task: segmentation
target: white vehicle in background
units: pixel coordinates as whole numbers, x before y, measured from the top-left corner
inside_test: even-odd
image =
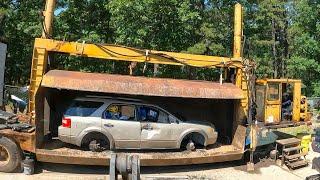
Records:
[[[157,106],[140,102],[142,101],[123,99],[100,97],[84,97],[74,99],[70,106],[66,110],[62,119],[62,124],[59,128],[58,133],[61,141],[83,147],[95,151],[102,151],[108,149],[178,149],[182,148],[193,149],[196,147],[205,147],[216,142],[218,134],[212,124],[207,122],[199,122],[195,121],[191,122],[180,120],[165,110]]]

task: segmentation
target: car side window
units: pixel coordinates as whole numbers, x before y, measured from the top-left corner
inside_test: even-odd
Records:
[[[97,109],[103,105],[103,103],[102,102],[86,101],[80,101],[76,100],[68,107],[64,114],[64,115],[73,116],[77,116],[86,117],[92,115]]]
[[[107,107],[107,108],[104,112],[102,116],[103,119],[122,120],[127,121],[134,121],[136,120],[135,115],[135,107],[134,105],[118,104],[112,104]]]
[[[139,106],[137,110],[138,118],[141,122],[148,122],[165,123],[169,123],[169,121],[168,114],[156,108],[147,106]]]

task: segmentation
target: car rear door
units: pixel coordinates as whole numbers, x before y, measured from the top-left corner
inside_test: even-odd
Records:
[[[140,149],[140,133],[141,129],[140,124],[136,117],[136,109],[135,105],[129,104],[110,104],[107,108],[103,113],[102,118],[102,129],[108,132],[113,138],[115,143],[115,147],[118,149]]]
[[[141,123],[141,148],[146,149],[165,149],[176,148],[180,136],[179,131],[180,133],[180,128],[178,124],[173,122],[174,123],[169,123],[169,114],[165,112],[158,108],[150,106],[139,106],[138,109],[139,119]]]

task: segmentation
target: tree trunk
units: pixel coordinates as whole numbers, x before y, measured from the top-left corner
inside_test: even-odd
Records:
[[[276,41],[276,34],[275,21],[276,20],[272,19],[272,48],[273,64],[273,68],[274,72],[273,73],[273,77],[276,78],[278,77],[278,67],[277,56]]]
[[[289,59],[289,50],[288,33],[288,28],[289,24],[288,21],[285,21],[285,24],[283,32],[284,32],[283,42],[284,52],[283,50],[282,66],[282,77],[285,77],[287,73],[287,67],[286,69],[287,65],[287,59]],[[286,18],[287,14],[288,13],[284,12],[284,18]]]

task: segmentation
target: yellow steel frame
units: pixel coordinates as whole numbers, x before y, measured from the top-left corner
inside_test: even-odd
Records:
[[[35,41],[33,58],[32,63],[32,68],[30,90],[30,106],[29,112],[34,111],[34,106],[35,94],[39,86],[46,69],[47,59],[48,52],[62,53],[84,57],[99,58],[104,60],[131,61],[135,62],[160,64],[175,65],[186,65],[196,67],[203,67],[212,68],[221,67],[242,68],[242,58],[234,58],[211,56],[197,55],[191,54],[170,52],[150,50],[142,50],[123,46],[111,45],[89,44],[85,43],[71,42],[60,41],[48,39],[37,38]]]
[[[242,7],[240,4],[236,4],[235,8],[234,27],[235,27],[234,34],[234,53],[233,57],[226,57],[210,56],[181,53],[150,50],[144,50],[128,47],[116,45],[109,45],[93,44],[74,42],[60,41],[45,38],[47,34],[51,32],[52,19],[55,0],[47,0],[45,15],[45,28],[42,38],[35,39],[32,62],[30,82],[29,105],[29,113],[34,114],[35,110],[35,97],[43,76],[46,71],[47,65],[48,53],[52,52],[57,53],[65,53],[71,55],[86,57],[97,58],[108,60],[126,61],[148,63],[174,65],[186,65],[196,67],[203,67],[212,68],[221,67],[236,68],[236,84],[238,87],[243,89],[244,96],[245,98],[240,101],[240,106],[236,106],[238,111],[236,119],[242,119],[246,116],[248,98],[247,100],[247,88],[245,76],[243,76],[241,52],[242,26]]]
[[[177,65],[187,65],[197,67],[231,67],[241,67],[242,58],[234,58],[213,56],[197,55],[191,54],[170,52],[151,50],[143,50],[124,46],[112,45],[92,44],[73,42],[60,41],[49,39],[41,39],[39,38],[35,40],[35,48],[45,49],[48,52],[66,53],[71,55],[103,59],[112,60],[143,62],[158,64]]]

